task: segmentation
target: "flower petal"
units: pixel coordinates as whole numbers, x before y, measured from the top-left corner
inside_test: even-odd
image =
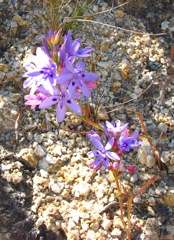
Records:
[[[105,150],[110,150],[112,147],[114,143],[114,138],[111,138],[108,142],[105,147]]]
[[[109,167],[109,161],[108,157],[104,157],[106,158],[103,158],[103,164],[106,169],[110,168]]]
[[[119,160],[120,160],[120,158],[117,154],[113,152],[107,151],[106,154],[107,157],[111,159],[116,161]]]
[[[81,75],[82,79],[85,80],[92,80],[90,81],[94,80],[97,80],[100,76],[98,74],[91,72],[82,72]]]
[[[97,150],[92,150],[94,151],[90,151],[86,154],[89,156],[91,156],[98,157],[99,155],[99,151]]]
[[[71,111],[79,115],[82,115],[82,112],[80,106],[72,99],[68,99],[66,103],[66,104]]]
[[[90,91],[85,83],[81,80],[80,79],[79,84],[78,86],[84,95],[85,97],[90,98],[91,94]]]
[[[76,63],[76,69],[81,72],[82,71],[85,69],[85,63],[81,61],[80,61]]]
[[[93,168],[94,170],[98,170],[102,164],[102,159],[103,158],[99,157],[93,162]]]
[[[99,150],[103,150],[104,148],[103,143],[102,145],[101,141],[97,140],[99,139],[93,138],[91,139],[94,146]]]
[[[57,96],[51,96],[47,98],[39,105],[39,109],[48,108],[53,105],[55,104],[59,101],[59,97]]]
[[[56,117],[58,122],[62,122],[64,119],[65,118],[66,108],[65,104],[61,104],[59,101],[59,103],[56,110]]]

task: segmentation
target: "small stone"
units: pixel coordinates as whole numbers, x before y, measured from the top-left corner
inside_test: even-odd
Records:
[[[48,172],[57,172],[58,168],[60,167],[60,163],[61,163],[60,159],[57,158],[52,156],[53,155],[48,154],[44,156],[39,162],[39,168],[42,169],[43,169]]]
[[[16,184],[20,183],[23,179],[23,177],[22,172],[21,172],[17,169],[16,169],[11,173],[7,173],[2,176],[7,179],[8,182],[12,182],[12,183]]]
[[[16,22],[19,26],[23,26],[21,27],[27,26],[27,22],[21,17],[17,14],[12,18],[12,21]]]
[[[121,87],[121,83],[119,81],[115,81],[112,86],[112,91],[117,92],[119,91]]]
[[[170,159],[170,152],[168,151],[163,151],[161,154],[161,160],[163,163],[167,163]]]
[[[146,159],[146,166],[149,168],[151,168],[155,166],[156,162],[155,163],[155,159],[152,155],[148,155]]]
[[[87,197],[91,189],[91,185],[83,181],[81,182],[77,185],[74,186],[72,190],[72,192],[75,197],[84,196],[86,197],[86,195]]]
[[[97,222],[95,223],[91,223],[90,228],[96,231],[99,229],[99,223]]]
[[[34,150],[34,155],[35,153],[36,157],[40,159],[41,158],[46,155],[45,151],[43,149],[40,145],[37,145]]]
[[[119,69],[120,67],[121,73],[121,75],[124,80],[128,80],[129,79],[129,75],[130,67],[131,66],[129,60],[125,58],[123,59],[122,59],[121,63]]]
[[[17,23],[13,21],[10,23],[10,35],[15,36],[15,35],[17,31]]]
[[[3,81],[5,77],[5,73],[4,72],[0,72],[0,84],[2,84],[2,80]]]
[[[43,224],[44,222],[44,218],[41,216],[40,216],[35,223],[37,228]]]
[[[105,217],[103,219],[103,223],[101,224],[104,229],[104,230],[108,230],[111,226],[112,225],[112,221],[108,219]]]
[[[7,64],[1,63],[0,64],[0,71],[7,73],[9,70],[9,68]]]
[[[99,8],[98,5],[94,5],[93,8],[93,12],[98,12]]]
[[[133,183],[137,182],[138,181],[138,177],[137,174],[133,174],[130,178],[130,182]]]
[[[53,192],[57,194],[61,193],[61,192],[63,189],[65,185],[63,182],[58,182],[56,183],[52,182],[54,183],[50,182],[50,187]]]
[[[159,224],[157,220],[158,219],[152,218],[148,218],[146,222],[145,228],[143,230],[143,234],[141,235],[141,239],[144,240],[150,239],[153,240],[159,240]]]
[[[169,29],[170,25],[170,22],[168,21],[163,21],[161,24],[162,31],[163,29],[164,31],[168,29]]]
[[[25,148],[21,149],[21,150],[18,155],[18,157],[22,157],[23,161],[24,160],[29,164],[34,167],[36,167],[38,165],[38,161],[34,155],[34,153],[32,149],[28,148]]]
[[[78,211],[73,209],[71,212],[71,216],[73,221],[77,224],[78,224],[79,220],[79,212]]]
[[[174,193],[169,193],[163,197],[163,199],[166,205],[172,207],[174,206]]]
[[[42,197],[38,197],[34,202],[34,203],[31,207],[31,212],[32,210],[35,214],[37,211],[37,210],[39,207],[42,201]]]
[[[40,173],[41,177],[46,178],[50,177],[49,176],[48,172],[44,171],[46,170],[40,169]]]
[[[150,197],[148,200],[149,205],[151,206],[155,206],[156,202],[154,197]]]
[[[168,127],[164,122],[163,124],[162,122],[158,124],[158,128],[161,132],[166,133],[168,128]]]
[[[96,239],[96,235],[95,231],[91,230],[89,230],[87,231],[86,240]]]
[[[111,232],[111,236],[114,237],[120,237],[122,233],[120,229],[116,228],[113,228],[115,229]]]
[[[123,18],[124,14],[125,13],[121,10],[117,10],[115,13],[115,17],[118,18]]]

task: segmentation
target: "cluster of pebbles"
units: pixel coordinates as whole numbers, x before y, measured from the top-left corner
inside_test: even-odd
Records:
[[[44,30],[44,24],[38,16],[42,14],[42,6],[31,1],[0,1],[0,6],[8,6],[4,13],[9,17],[4,20],[4,28],[0,35],[2,42],[0,62],[0,122],[1,134],[0,138],[1,146],[0,165],[1,177],[8,182],[17,186],[24,181],[32,190],[32,200],[29,212],[34,218],[36,230],[42,225],[58,235],[62,228],[68,240],[107,240],[126,239],[119,216],[119,207],[116,203],[114,209],[106,208],[108,204],[117,201],[115,183],[111,173],[103,168],[95,172],[86,165],[90,160],[86,154],[92,147],[88,138],[79,131],[89,131],[89,127],[68,112],[64,122],[60,124],[56,122],[55,109],[39,110],[25,109],[24,96],[28,91],[22,87],[24,80],[22,76],[24,72],[23,64],[36,47],[40,46]],[[174,233],[174,219],[173,215],[174,195],[173,175],[174,171],[174,120],[173,116],[174,94],[174,86],[172,82],[165,84],[170,77],[170,50],[165,40],[170,31],[164,31],[164,22],[161,31],[167,35],[154,35],[147,32],[142,20],[132,17],[119,8],[109,10],[108,4],[99,0],[97,5],[93,4],[88,11],[89,17],[85,18],[86,22],[76,22],[81,28],[74,33],[74,38],[78,37],[82,38],[82,46],[94,46],[92,57],[86,60],[88,69],[97,73],[101,76],[97,83],[98,87],[93,91],[91,99],[91,107],[95,108],[100,101],[99,111],[97,115],[97,120],[103,123],[107,120],[114,121],[117,117],[124,123],[129,122],[131,131],[138,129],[143,134],[141,123],[131,108],[139,112],[143,118],[147,129],[147,133],[159,152],[162,166],[162,171],[158,167],[156,155],[146,138],[138,149],[125,155],[125,164],[133,164],[136,168],[136,174],[124,173],[122,177],[123,188],[135,192],[153,176],[159,175],[160,179],[134,199],[132,210],[132,222],[134,239],[173,239]],[[2,233],[0,239],[12,239],[4,229]],[[104,112],[115,109],[112,113],[104,114]],[[27,178],[25,172],[27,168],[30,172]],[[168,26],[174,27],[172,20]],[[16,133],[14,130],[16,122]]]

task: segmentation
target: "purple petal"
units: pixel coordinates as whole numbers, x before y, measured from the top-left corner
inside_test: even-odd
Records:
[[[73,97],[76,89],[78,85],[76,81],[73,79],[69,85],[68,88],[69,93],[71,97]]]
[[[64,120],[66,111],[66,107],[64,103],[63,105],[60,101],[59,103],[56,110],[56,117],[58,122],[62,122]]]
[[[32,78],[30,77],[28,78],[24,81],[23,86],[25,88],[30,87],[33,83],[32,82]]]
[[[81,72],[82,71],[85,69],[85,63],[81,61],[80,61],[76,63],[76,69]]]
[[[92,140],[94,138],[99,140],[97,141],[101,141],[101,138],[100,137],[95,131],[91,130],[91,133],[86,135]]]
[[[119,160],[120,160],[120,158],[117,154],[113,152],[107,151],[106,154],[107,157],[111,159],[116,161]]]
[[[83,80],[89,80],[87,81],[91,80],[89,81],[97,80],[100,76],[98,74],[90,72],[85,72],[81,73],[81,76]]]
[[[130,138],[131,137],[135,139],[137,139],[139,134],[139,131],[135,131],[131,134]]]
[[[69,52],[71,48],[71,38],[72,32],[73,31],[69,30],[67,35],[65,36],[65,40],[67,51]]]
[[[78,38],[79,39],[75,39],[72,44],[71,47],[70,51],[68,52],[71,56],[74,55],[75,55],[75,53],[79,50],[80,46],[80,39]]]
[[[72,64],[68,59],[67,57],[65,60],[65,67],[69,72],[74,73],[74,68]]]
[[[106,156],[104,159],[103,157],[103,164],[106,169],[108,169],[109,165],[109,160]]]
[[[78,86],[84,95],[85,97],[90,98],[91,94],[90,91],[84,82],[80,80],[79,82],[80,84]]]
[[[108,142],[105,147],[105,150],[110,150],[112,147],[114,143],[114,138],[111,138]]]
[[[98,150],[92,150],[94,151],[90,151],[86,154],[89,156],[91,156],[98,157],[99,155],[99,154]]]
[[[71,111],[79,115],[83,115],[82,114],[80,106],[72,99],[67,100],[67,103],[66,104]]]
[[[59,97],[55,96],[51,96],[47,98],[39,105],[40,110],[41,109],[46,108],[48,108],[53,105],[57,103],[59,101]]]
[[[87,48],[79,49],[76,54],[76,55],[80,57],[87,57],[92,55],[87,53],[93,50],[93,48],[91,47],[85,47]]]
[[[59,84],[63,84],[68,81],[73,77],[72,73],[68,72],[62,72],[58,75],[56,83]]]
[[[51,81],[47,80],[45,82],[44,80],[43,86],[46,90],[47,91],[51,94],[49,95],[54,95],[54,91],[53,87],[55,87],[49,82]]]
[[[113,125],[108,121],[107,120],[105,124],[108,129],[109,130],[113,128]]]
[[[104,148],[103,144],[101,143],[102,142],[97,139],[97,138],[93,138],[91,139],[94,146],[99,150],[103,150]]]
[[[102,164],[102,159],[103,158],[99,157],[94,161],[93,166],[94,171],[95,170],[99,169]]]

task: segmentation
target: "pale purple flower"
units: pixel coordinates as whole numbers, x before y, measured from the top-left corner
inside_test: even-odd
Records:
[[[92,82],[98,79],[99,77],[99,75],[92,72],[86,72],[84,71],[85,67],[85,63],[80,61],[81,62],[77,62],[75,68],[74,67],[72,64],[72,62],[67,59],[69,58],[66,58],[65,63],[65,68],[62,70],[57,79],[57,83],[61,85],[62,84],[67,87],[72,96],[78,87],[84,95],[85,96],[88,98],[90,97],[90,91],[89,86],[90,86],[89,82],[91,81]]]
[[[88,57],[92,55],[88,53],[94,49],[92,47],[88,47],[80,49],[80,42],[81,42],[80,38],[75,39],[72,43],[72,31],[69,30],[67,35],[65,35],[64,39],[64,43],[62,45],[60,49],[60,53],[61,63],[63,63],[65,59],[65,57],[69,57],[67,58],[73,63],[76,58],[77,57]]]
[[[35,95],[27,95],[23,98],[25,98],[25,100],[27,100],[25,104],[31,107],[31,109],[34,109],[37,105],[41,104],[42,101],[51,96],[49,92],[43,87],[43,85],[39,87],[36,91]],[[58,91],[56,87],[53,87],[53,90],[54,94],[58,93]]]
[[[114,138],[111,138],[106,145],[107,146],[104,146],[99,135],[94,131],[91,131],[91,134],[87,134],[87,136],[91,139],[93,144],[98,150],[89,151],[87,154],[89,155],[87,156],[94,156],[95,158],[95,160],[91,163],[88,165],[91,167],[95,170],[99,169],[102,165],[107,169],[109,168],[109,165],[111,160],[116,161],[120,160],[120,157],[115,153],[108,150],[111,150],[114,143]]]
[[[47,91],[48,90],[52,95],[53,93],[53,86],[57,85],[56,84],[56,80],[57,76],[56,75],[57,67],[55,63],[46,55],[42,48],[38,47],[36,51],[36,55],[32,55],[31,60],[30,58],[30,63],[24,65],[27,71],[23,76],[28,78],[24,81],[23,87],[26,88],[30,88],[30,95],[33,95],[39,86],[43,85]]]
[[[127,129],[128,125],[128,123],[127,123],[123,125],[121,125],[121,121],[120,120],[116,120],[113,124],[107,121],[106,120],[105,126],[106,124],[106,130],[105,128],[106,134],[110,134],[107,132],[112,132],[114,137],[115,139],[117,134],[117,133],[121,133],[122,132],[126,129]]]
[[[129,152],[131,148],[139,147],[141,145],[141,141],[138,141],[137,139],[139,135],[139,131],[137,131],[133,132],[129,137],[128,134],[128,130],[127,132],[126,130],[122,132],[119,138],[118,142],[118,146],[120,150]]]
[[[24,103],[32,108],[30,109],[33,109],[38,105],[46,98],[45,95],[41,94],[43,93],[39,93],[36,95],[27,95],[24,97],[26,101],[26,103]]]
[[[58,122],[62,122],[63,121],[65,116],[67,106],[73,113],[80,115],[82,114],[80,106],[70,97],[69,92],[65,90],[66,91],[59,91],[57,88],[57,92],[53,94],[55,95],[50,96],[43,101],[42,102],[39,106],[40,109],[47,108],[57,103],[56,116]]]

